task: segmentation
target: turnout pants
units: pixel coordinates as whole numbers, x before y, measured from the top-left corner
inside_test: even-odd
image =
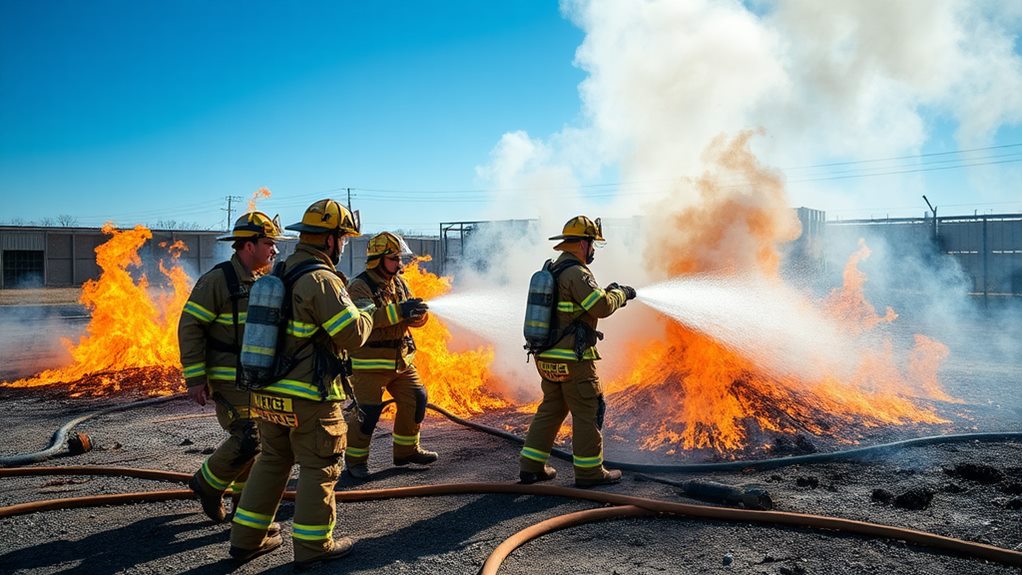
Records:
[[[557,433],[569,412],[572,416],[572,443],[575,478],[594,479],[602,477],[603,469],[602,429],[605,406],[601,384],[596,373],[594,361],[564,362],[552,362],[537,358],[537,368],[542,378],[543,399],[530,425],[520,457],[520,470],[527,472],[540,472],[548,461]]]
[[[233,384],[213,384],[211,388],[218,424],[230,434],[204,462],[196,474],[202,489],[210,493],[223,494],[229,487],[236,493],[243,491],[254,458],[259,452],[259,440],[256,422],[251,419],[249,407],[249,393],[235,388]]]
[[[319,402],[288,397],[253,393],[256,403],[261,409],[256,412],[261,440],[261,453],[254,464],[237,510],[232,521],[231,544],[244,549],[255,549],[260,546],[275,515],[295,462],[299,465],[293,522],[294,559],[299,561],[313,558],[332,549],[336,516],[334,487],[341,471],[339,463],[345,449],[346,429],[340,401]],[[277,409],[267,415],[261,408],[267,402],[259,396],[275,398]]]
[[[345,460],[348,466],[367,462],[372,435],[381,413],[384,388],[394,398],[397,408],[394,425],[393,442],[393,456],[401,457],[410,455],[418,451],[420,426],[425,414],[427,395],[414,364],[401,371],[356,371],[350,380],[359,408],[353,414],[353,420],[349,422],[348,442]]]

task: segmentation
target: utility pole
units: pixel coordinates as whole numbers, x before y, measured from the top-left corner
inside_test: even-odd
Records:
[[[233,222],[232,216],[233,212],[233,202],[237,201],[239,202],[243,200],[241,196],[230,196],[226,196],[227,206],[226,208],[221,208],[221,210],[226,212],[226,225],[224,229],[227,231],[231,230]]]
[[[346,188],[347,194],[347,207],[352,216],[352,217],[356,217],[351,207],[351,187]],[[353,276],[353,252],[349,249],[349,257],[348,255],[349,263],[349,277]]]
[[[935,245],[937,244],[938,235],[937,214],[937,208],[932,205],[927,198],[925,194],[922,197],[931,211],[933,216],[932,231],[933,240]]]

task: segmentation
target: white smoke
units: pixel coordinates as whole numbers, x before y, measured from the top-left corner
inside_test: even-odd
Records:
[[[699,188],[685,182],[702,174],[708,160],[702,155],[716,137],[762,128],[751,144],[763,165],[782,167],[789,203],[833,211],[874,206],[915,206],[926,189],[919,173],[860,179],[811,181],[822,173],[787,167],[920,154],[937,129],[933,117],[955,124],[958,148],[989,146],[1000,128],[1022,122],[1022,61],[1016,48],[1022,23],[1022,3],[960,2],[933,0],[819,2],[811,0],[746,2],[699,0],[562,0],[562,14],[586,33],[574,61],[588,76],[579,86],[580,120],[547,137],[511,130],[499,140],[487,165],[476,168],[480,180],[495,192],[491,217],[537,218],[539,223],[526,231],[488,232],[494,256],[500,258],[496,282],[524,295],[529,277],[552,252],[545,236],[554,235],[568,218],[581,214],[613,220],[661,213],[668,204],[678,212],[700,204]],[[667,248],[648,220],[608,232],[608,247],[599,253],[592,269],[600,282],[618,281],[641,287],[657,279],[642,256]],[[969,169],[975,203],[1015,201],[1022,168],[1000,166]],[[646,328],[652,322],[621,319],[646,315],[631,307],[605,322],[609,341]],[[477,286],[495,281],[492,272],[463,280]],[[520,342],[520,325],[508,325],[508,341]],[[948,283],[940,278],[925,292],[938,293]],[[898,282],[875,277],[878,288]],[[620,186],[608,187],[592,183],[618,180]]]
[[[768,2],[633,0],[563,1],[562,13],[587,33],[574,62],[589,75],[580,85],[581,121],[545,139],[517,131],[506,134],[479,175],[493,187],[518,190],[550,187],[537,183],[555,181],[559,190],[573,181],[588,182],[610,169],[619,169],[622,183],[616,210],[640,214],[638,198],[662,191],[672,180],[699,172],[701,151],[718,134],[763,127],[767,135],[756,143],[759,155],[769,166],[805,166],[835,158],[868,159],[918,154],[935,129],[927,119],[940,116],[955,121],[959,147],[966,149],[990,144],[999,127],[1022,122],[1022,59],[1015,49],[1022,17],[1018,3],[928,1]],[[917,173],[841,186],[813,183],[792,188],[793,203],[835,209],[858,206],[917,204],[921,179]],[[989,185],[977,189],[976,203],[1012,200],[1020,170],[1001,167],[969,171]],[[516,211],[537,218],[596,194],[584,189],[577,194],[531,194],[523,207],[520,193]]]

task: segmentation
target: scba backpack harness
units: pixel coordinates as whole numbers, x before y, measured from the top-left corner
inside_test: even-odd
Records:
[[[526,341],[524,348],[527,352],[527,363],[530,356],[536,356],[552,347],[572,331],[576,331],[575,350],[577,357],[581,359],[585,349],[590,345],[595,345],[595,341],[602,338],[602,334],[583,323],[573,320],[561,330],[557,329],[558,281],[561,274],[569,268],[582,265],[578,260],[569,259],[557,264],[548,259],[539,271],[534,273],[530,281],[524,325],[524,334]]]
[[[314,357],[314,379],[323,400],[327,398],[327,383],[339,375],[346,394],[353,397],[348,379],[351,373],[349,363],[339,359],[330,346],[328,337],[320,333],[314,334],[290,354],[284,353],[283,346],[289,323],[293,318],[293,287],[299,278],[308,273],[321,270],[340,275],[333,267],[318,261],[309,261],[287,270],[284,263],[277,264],[272,272],[256,281],[250,292],[247,321],[240,357],[241,374],[238,380],[239,387],[251,391],[257,391],[282,379],[297,365],[310,357]]]

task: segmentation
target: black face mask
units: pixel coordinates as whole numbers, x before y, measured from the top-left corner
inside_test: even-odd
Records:
[[[595,248],[592,243],[590,243],[586,257],[586,265],[593,263],[595,256]]]

